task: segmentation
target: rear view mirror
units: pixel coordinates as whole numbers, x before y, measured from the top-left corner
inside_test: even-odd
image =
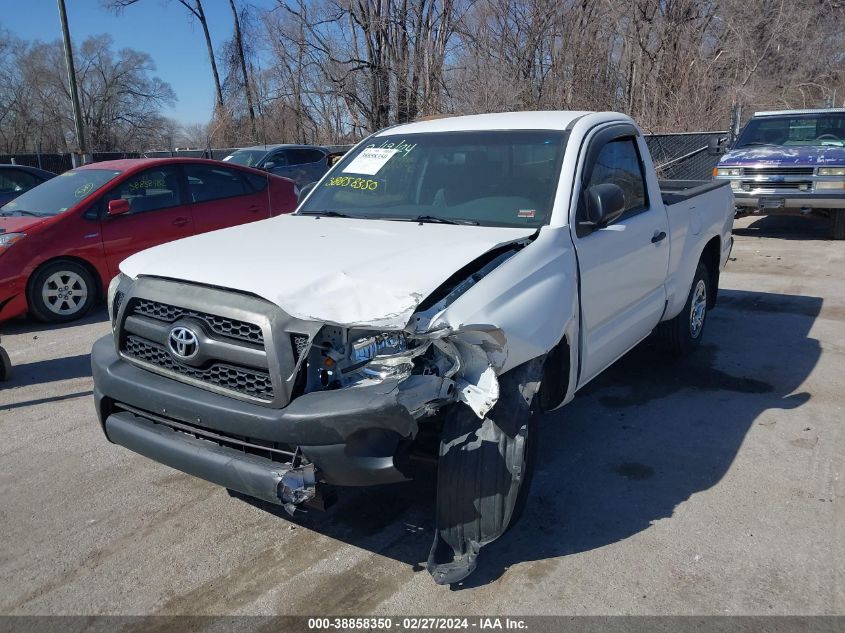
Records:
[[[121,198],[122,199],[111,200],[108,204],[108,216],[117,216],[129,212],[131,208],[129,201]]]
[[[722,155],[725,151],[725,144],[727,139],[721,138],[717,135],[713,135],[708,138],[708,142],[707,151],[708,155]]]
[[[619,186],[611,183],[603,183],[591,187],[587,190],[585,203],[587,220],[580,223],[583,225],[596,228],[604,227],[618,219],[624,211],[625,205],[624,192]]]

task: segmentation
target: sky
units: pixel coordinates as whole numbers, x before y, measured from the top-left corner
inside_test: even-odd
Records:
[[[117,16],[104,9],[100,0],[65,0],[71,37],[77,43],[92,35],[107,33],[113,37],[115,50],[128,47],[148,53],[156,65],[154,74],[170,84],[178,97],[174,106],[164,109],[164,115],[186,124],[208,122],[212,113],[214,98],[213,83],[202,28],[176,0],[140,0]],[[0,0],[7,10],[13,4],[16,9],[0,12],[0,27],[25,40],[53,41],[61,38],[61,27],[56,0]],[[232,16],[228,0],[204,0],[203,4],[216,52],[232,34]],[[253,5],[271,7],[275,4],[272,0],[250,0]]]

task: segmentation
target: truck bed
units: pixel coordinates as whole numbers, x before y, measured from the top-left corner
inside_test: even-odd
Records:
[[[662,198],[664,205],[669,206],[686,201],[694,197],[724,186],[729,186],[729,182],[724,180],[658,180]]]

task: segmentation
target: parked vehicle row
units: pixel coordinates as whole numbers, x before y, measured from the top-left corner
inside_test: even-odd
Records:
[[[290,178],[301,188],[320,179],[326,172],[332,164],[333,159],[343,154],[343,152],[333,152],[327,148],[317,146],[286,144],[274,144],[240,148],[224,158],[223,161],[264,170],[275,175]]]
[[[525,112],[447,118],[400,125],[374,134],[350,151],[308,193],[295,214],[164,244],[125,259],[107,295],[113,332],[95,343],[92,354],[96,412],[108,440],[182,471],[293,510],[318,498],[323,485],[358,486],[406,481],[421,453],[438,462],[435,537],[427,560],[436,583],[456,583],[474,571],[480,550],[514,524],[522,511],[538,456],[538,414],[565,405],[592,379],[654,331],[673,354],[691,353],[700,343],[732,245],[734,199],[727,181],[659,182],[641,132],[629,117],[617,113]]]
[[[42,321],[63,322],[82,317],[105,292],[121,261],[132,254],[166,242],[294,211],[297,199],[293,181],[256,170],[204,159],[167,158],[106,161],[70,170],[34,188],[0,208],[0,321],[29,312]]]

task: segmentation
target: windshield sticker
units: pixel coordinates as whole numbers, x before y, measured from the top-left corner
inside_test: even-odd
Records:
[[[167,189],[166,181],[162,178],[153,179],[148,177],[143,178],[143,179],[135,181],[129,183],[129,192],[133,192],[144,189]]]
[[[88,195],[94,188],[94,183],[91,182],[87,182],[78,187],[75,191],[74,194],[76,198],[82,198]]]
[[[522,209],[517,212],[518,217],[523,218],[534,218],[536,213],[534,209],[526,210],[522,210]]]
[[[349,173],[369,175],[374,175],[396,154],[401,150],[395,149],[366,148],[348,164],[343,170],[344,173]]]
[[[360,178],[345,177],[336,177],[330,178],[326,185],[329,187],[346,187],[358,190],[375,191],[379,185],[379,181],[370,179]]]
[[[391,142],[385,142],[378,146],[379,149],[394,149],[403,153],[404,156],[406,156],[416,147],[416,143],[411,145],[403,140],[397,143]],[[374,144],[367,147],[375,147]]]

